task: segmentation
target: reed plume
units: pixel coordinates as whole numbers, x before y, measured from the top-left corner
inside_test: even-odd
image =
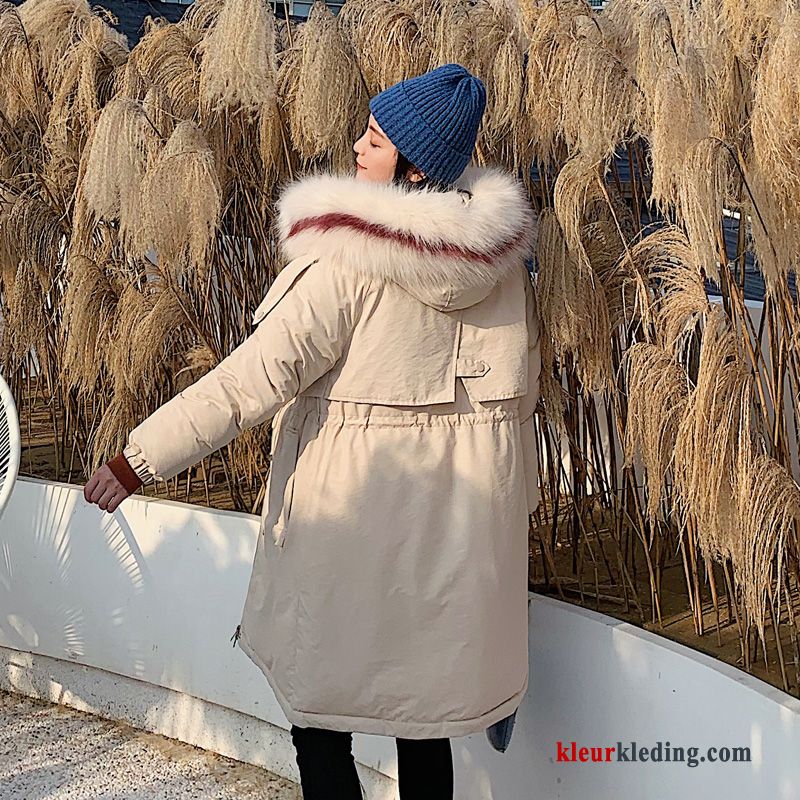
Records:
[[[275,20],[270,5],[264,0],[226,0],[204,38],[196,46],[201,59],[199,82],[200,102],[205,111],[240,110],[252,118],[265,107],[275,102],[277,62]]]
[[[142,221],[135,235],[140,247],[140,254],[145,255],[145,246],[153,246],[158,256],[159,262],[177,278],[186,272],[197,270],[197,279],[203,281],[209,266],[207,258],[212,241],[219,225],[221,210],[221,193],[213,153],[198,125],[188,120],[178,124],[163,149],[154,159],[142,178]]]

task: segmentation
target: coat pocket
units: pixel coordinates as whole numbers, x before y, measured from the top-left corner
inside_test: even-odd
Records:
[[[286,531],[290,520],[294,489],[295,476],[301,437],[301,429],[283,425],[276,433],[277,438],[266,486],[266,506],[262,520],[262,534],[270,529],[274,544],[282,547]]]

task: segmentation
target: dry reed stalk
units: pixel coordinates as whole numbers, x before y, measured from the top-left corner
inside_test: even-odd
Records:
[[[658,519],[667,521],[661,512],[667,476],[671,468],[679,424],[685,413],[689,384],[687,373],[666,350],[657,345],[640,342],[633,344],[624,354],[628,400],[624,435],[625,467],[633,467],[635,451],[640,450],[646,471],[648,492],[647,513],[649,523],[654,526]]]
[[[631,211],[619,193],[612,187],[608,187],[607,197],[597,198],[587,204],[584,213],[584,223],[582,231],[582,243],[594,273],[604,288],[608,310],[610,330],[623,329],[637,318],[636,308],[640,301],[639,295],[644,291],[643,277],[633,268],[629,256],[636,233],[636,226]],[[649,299],[645,293],[644,302],[649,305]]]
[[[40,282],[43,291],[48,292],[53,279],[63,232],[57,212],[45,202],[32,189],[19,195],[7,211],[3,224],[3,234],[17,260],[29,262]]]
[[[145,211],[142,194],[142,182],[160,144],[160,138],[139,101],[121,95],[110,101],[99,116],[87,154],[85,169],[80,186],[81,195],[90,211],[99,219],[120,221],[120,237],[126,249],[135,252],[138,245],[138,237]]]
[[[612,382],[611,374],[610,323],[605,293],[601,284],[596,281],[588,259],[582,268],[569,248],[555,213],[545,209],[540,218],[537,257],[540,267],[537,280],[537,292],[543,329],[551,340],[556,355],[562,362],[568,353],[574,355],[576,371],[586,391],[601,391],[610,389]]]
[[[754,101],[752,119],[753,165],[770,196],[771,215],[780,229],[769,233],[780,245],[779,258],[774,265],[779,273],[772,278],[783,281],[787,269],[797,268],[800,249],[800,123],[800,89],[794,76],[800,53],[800,11],[796,10],[788,14],[774,39],[769,45],[756,70]]]
[[[680,363],[688,365],[687,349],[691,346],[697,327],[711,308],[705,289],[705,285],[701,273],[694,263],[692,250],[684,233],[675,226],[667,225],[642,239],[631,248],[630,259],[635,272],[644,277],[644,286],[653,287],[639,294],[641,316],[646,330],[653,329],[654,341]]]
[[[426,35],[431,44],[433,64],[459,63],[474,73],[478,72],[480,67],[480,49],[481,43],[476,40],[475,24],[479,13],[475,5],[468,0],[436,0],[428,6],[427,11],[420,23],[420,28],[426,31]]]
[[[486,88],[487,100],[481,134],[489,143],[510,136],[520,116],[524,85],[524,54],[519,23],[519,15],[503,2],[484,0],[475,6],[475,39],[478,44],[476,50],[481,62],[477,74],[483,81]]]
[[[342,171],[353,167],[352,142],[357,126],[363,124],[368,115],[368,102],[352,48],[344,36],[337,20],[324,3],[317,0],[312,7],[308,20],[301,28],[291,62],[293,69],[289,90],[286,96],[289,109],[289,127],[293,144],[305,159],[315,159],[330,155],[336,169]]]
[[[663,70],[670,66],[678,66],[680,57],[683,52],[683,44],[681,37],[683,14],[681,10],[675,8],[675,4],[661,0],[639,5],[635,18],[636,38],[638,46],[635,75],[638,82],[647,95],[650,89],[656,85]]]
[[[141,102],[141,108],[154,133],[163,141],[167,140],[174,130],[177,119],[167,92],[162,85],[153,84],[147,90]]]
[[[683,180],[678,187],[679,203],[677,207],[684,222],[693,251],[695,261],[715,283],[720,284],[720,267],[727,269],[728,259],[726,251],[720,252],[719,241],[724,210],[741,208],[738,195],[739,175],[736,163],[729,149],[718,139],[709,137],[696,142],[686,152]]]
[[[698,77],[697,83],[707,112],[710,135],[732,143],[742,142],[748,135],[752,87],[752,70],[744,68],[728,38],[724,15],[720,13],[719,0],[714,2],[704,3],[694,10],[690,44],[686,49],[686,63],[691,62],[690,72]]]
[[[48,328],[45,313],[44,291],[35,266],[28,259],[22,259],[18,263],[12,291],[7,295],[8,315],[3,322],[3,335],[6,360],[3,366],[9,372],[15,372],[27,357],[29,349],[33,348],[42,355],[42,361],[48,350],[46,337]]]
[[[567,246],[576,261],[578,269],[588,271],[590,265],[582,240],[582,228],[584,224],[584,210],[588,203],[603,196],[597,181],[598,163],[592,157],[579,152],[564,164],[556,180],[553,192],[553,204],[557,219],[563,231]]]
[[[603,10],[601,24],[609,46],[613,49],[619,59],[624,63],[631,74],[638,78],[637,64],[640,43],[639,34],[642,15],[653,9],[652,0],[611,0]]]
[[[165,89],[173,113],[178,121],[197,118],[199,106],[199,66],[192,41],[187,35],[184,28],[158,20],[147,19],[145,33],[131,53],[120,79],[120,93],[128,97],[141,100],[152,85],[157,84]]]
[[[705,317],[695,386],[689,397],[686,411],[680,422],[675,444],[674,485],[678,497],[681,517],[696,521],[699,547],[704,554],[718,561],[734,556],[738,519],[735,501],[735,479],[737,458],[742,458],[741,449],[752,447],[750,430],[742,430],[742,421],[752,400],[751,382],[740,349],[740,344],[731,330],[729,321],[720,305],[713,304]]]
[[[146,316],[137,320],[135,328],[128,341],[128,359],[134,384],[145,397],[151,396],[157,388],[163,385],[165,360],[169,365],[187,333],[186,302],[181,300],[176,289],[164,286],[159,288],[153,298],[148,298],[148,303],[152,301],[152,306]],[[119,319],[120,327],[123,321],[132,319],[129,314]],[[174,369],[169,369],[170,374],[174,373]],[[131,378],[126,378],[128,385]]]
[[[264,107],[275,102],[277,64],[275,18],[267,0],[226,0],[211,27],[196,49],[201,59],[199,82],[200,103],[204,113],[240,110],[252,118]]]
[[[142,220],[136,235],[140,254],[144,255],[150,245],[155,249],[161,266],[178,280],[185,272],[196,273],[201,284],[209,267],[207,256],[219,224],[221,209],[221,192],[213,154],[200,128],[194,122],[184,121],[178,124],[164,147],[148,168],[142,180],[141,189]]]
[[[17,7],[29,42],[40,66],[45,84],[51,92],[55,90],[57,82],[57,68],[58,62],[64,53],[90,22],[93,16],[87,0],[27,0]]]
[[[785,0],[720,0],[718,12],[726,30],[726,37],[733,51],[745,69],[752,69],[757,65],[766,42],[774,37],[776,28],[791,6]]]
[[[79,255],[69,259],[67,266],[67,290],[64,297],[64,349],[60,375],[64,385],[77,392],[79,399],[89,400],[100,384],[103,373],[107,366],[107,348],[112,339],[114,321],[117,311],[118,294],[104,268],[89,258]]]
[[[124,393],[115,387],[109,401],[104,407],[99,417],[99,423],[89,439],[89,450],[91,457],[88,463],[88,470],[90,474],[110,458],[122,450],[125,444],[127,433],[137,424],[139,416],[137,412],[139,395]]]
[[[284,174],[284,167],[286,163],[284,156],[284,149],[286,145],[286,133],[277,96],[275,100],[261,109],[258,121],[258,148],[263,170],[263,183],[265,188],[264,197],[269,195],[268,188],[275,184]]]
[[[522,132],[530,144],[533,154],[545,171],[560,162],[559,149],[562,143],[561,130],[563,101],[561,76],[565,74],[568,68],[569,47],[572,41],[572,22],[590,12],[584,0],[568,0],[568,2],[548,2],[537,17],[527,51],[527,63],[523,102],[523,126],[528,129]]]
[[[556,356],[552,338],[548,333],[542,336],[540,345],[542,369],[540,375],[540,395],[545,412],[545,417],[553,426],[557,437],[566,436],[567,430],[565,416],[569,397],[560,380],[560,367],[558,377],[554,373],[554,367]],[[542,330],[547,331],[542,323]]]
[[[751,237],[748,242],[748,247],[757,257],[759,268],[764,277],[768,295],[778,296],[785,285],[789,271],[798,271],[798,250],[796,246],[798,231],[793,228],[773,187],[773,177],[760,169],[756,158],[753,154],[749,159],[739,163],[743,171],[746,190],[743,206],[743,213],[750,223]]]
[[[13,126],[24,116],[32,116],[37,112],[36,103],[37,92],[35,55],[30,50],[27,36],[17,7],[7,2],[1,2],[0,7],[0,110]]]
[[[125,64],[129,54],[125,37],[98,17],[90,17],[77,35],[76,39],[53,64],[51,80],[53,88],[52,109],[49,116],[45,140],[54,140],[66,147],[68,134],[76,137],[85,136],[93,126],[102,106],[109,100],[113,93],[115,72]]]
[[[749,448],[741,448],[737,465],[737,507],[739,518],[738,537],[732,560],[736,582],[741,587],[743,605],[748,621],[755,625],[763,642],[765,638],[764,623],[764,610],[771,606],[774,615],[779,611],[772,599],[772,586],[781,586],[787,545],[793,537],[795,526],[800,519],[800,488],[786,467],[764,453],[755,453]],[[749,420],[742,420],[744,429]]]
[[[707,135],[708,127],[704,109],[693,88],[692,82],[682,67],[668,61],[661,69],[655,81],[652,99],[652,112],[649,137],[653,163],[651,191],[648,199],[664,216],[679,207],[681,188],[686,180],[686,156],[690,147]]]
[[[423,7],[432,5],[431,0],[418,0],[414,2],[391,2],[387,0],[349,0],[342,8],[337,18],[341,30],[351,44],[356,62],[365,86],[367,95],[371,96],[402,80],[424,72],[435,66],[433,52],[433,40],[431,31],[422,27],[423,21],[430,19],[430,14],[424,11]]]
[[[193,0],[177,23],[193,46],[198,45],[215,24],[225,5],[225,0]]]
[[[562,105],[561,128],[568,147],[592,161],[598,162],[612,156],[619,142],[629,137],[633,122],[637,118],[640,93],[625,65],[606,45],[601,32],[592,22],[580,17],[576,22],[576,33],[567,49],[560,92]]]

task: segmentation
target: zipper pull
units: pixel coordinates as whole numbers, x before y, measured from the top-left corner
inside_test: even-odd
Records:
[[[237,626],[233,635],[230,639],[233,643],[232,647],[235,647],[240,637],[241,624],[237,625]]]

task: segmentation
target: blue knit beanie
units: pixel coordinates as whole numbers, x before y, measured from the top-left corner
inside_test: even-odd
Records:
[[[459,64],[448,63],[421,75],[401,81],[371,98],[369,108],[379,125],[399,151],[410,161],[432,179],[451,185],[461,174],[470,161],[486,103],[486,92],[483,82]]]

